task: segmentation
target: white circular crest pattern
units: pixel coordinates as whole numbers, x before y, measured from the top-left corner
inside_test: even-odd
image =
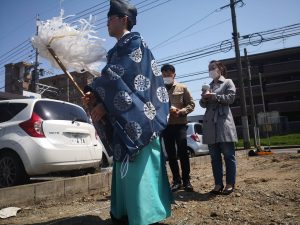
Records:
[[[129,94],[125,91],[120,91],[115,95],[114,100],[114,107],[118,110],[123,111],[127,111],[125,110],[129,109],[132,104],[132,99]]]
[[[124,74],[124,68],[122,66],[118,65],[109,65],[109,69],[108,67],[107,72],[109,76],[110,80],[116,80],[123,76]]]
[[[106,99],[105,98],[105,89],[101,87],[97,87],[96,90],[102,100]]]
[[[156,114],[156,110],[152,103],[150,102],[146,102],[148,103],[144,104],[144,112],[147,117],[151,120],[153,120],[155,118]]]
[[[141,74],[140,74],[136,76],[134,80],[134,85],[136,90],[139,91],[144,91],[150,88],[150,80],[143,75]]]
[[[142,52],[140,48],[139,48],[135,50],[129,54],[130,60],[131,58],[134,62],[138,63],[141,62],[142,58]]]
[[[125,128],[125,130],[128,136],[133,140],[134,140],[134,141],[139,139],[142,134],[142,129],[139,123],[138,123],[134,121],[129,121],[131,122],[126,123]]]
[[[156,60],[152,60],[151,63],[151,67],[153,72],[155,76],[160,76],[161,74],[160,70],[159,70],[157,65]]]
[[[168,93],[165,87],[159,87],[157,90],[157,96],[160,102],[165,103],[169,102],[169,98]]]

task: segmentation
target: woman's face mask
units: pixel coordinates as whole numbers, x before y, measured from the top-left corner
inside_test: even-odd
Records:
[[[209,72],[209,76],[210,78],[215,79],[219,77],[220,75],[218,69],[217,68],[213,70],[210,70]]]
[[[172,77],[165,77],[163,78],[164,82],[165,85],[169,85],[173,84],[174,80]]]

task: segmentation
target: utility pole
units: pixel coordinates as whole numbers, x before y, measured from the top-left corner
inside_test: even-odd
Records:
[[[263,126],[265,127],[268,140],[269,146],[269,152],[270,150],[270,138],[268,130],[269,129],[268,124],[269,126],[268,121],[266,110],[264,96],[262,82],[262,76],[260,72],[258,73],[259,77],[259,79],[261,94],[263,107],[263,111],[264,115],[263,113],[264,122]]]
[[[249,97],[250,101],[251,113],[251,119],[253,128],[254,138],[254,145],[256,149],[257,147],[257,136],[258,138],[257,129],[255,113],[255,109],[254,106],[252,90],[251,83],[251,68],[248,57],[247,53],[247,49],[245,47],[244,50],[244,54],[247,68],[248,82]]]
[[[239,42],[239,34],[237,30],[237,26],[235,8],[236,1],[234,0],[230,0],[231,15],[232,19],[233,33],[232,33],[235,46],[236,63],[239,81],[239,87],[241,103],[241,116],[243,132],[244,146],[245,149],[250,147],[250,139],[248,121],[246,104],[244,86],[243,78],[242,73],[242,68],[240,55]]]
[[[260,88],[262,100],[263,110],[263,112],[266,113],[266,109],[265,105],[264,96],[262,82],[262,77],[260,72],[258,73],[259,77]]]
[[[37,93],[39,92],[37,83],[39,82],[39,72],[38,68],[39,64],[38,59],[38,50],[36,47],[35,52],[35,57],[34,68],[32,72],[31,89],[32,92]],[[36,35],[38,35],[38,28],[39,28],[37,24],[36,26]],[[39,15],[37,15],[36,18],[36,22],[40,21],[39,20]]]
[[[67,101],[70,102],[70,96],[69,98],[70,94],[69,91],[70,93],[69,86],[69,78],[67,78]]]

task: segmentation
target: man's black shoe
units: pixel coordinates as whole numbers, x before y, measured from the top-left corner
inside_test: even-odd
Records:
[[[190,182],[189,180],[185,185],[184,183],[184,190],[188,192],[192,192],[193,191],[193,187]]]
[[[173,183],[171,187],[171,191],[174,192],[180,189],[181,187],[181,183]]]

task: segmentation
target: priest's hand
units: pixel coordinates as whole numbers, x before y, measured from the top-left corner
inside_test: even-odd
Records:
[[[86,92],[84,97],[82,97],[82,102],[85,108],[91,109],[92,107],[96,105],[96,102],[97,100],[94,94],[90,92]]]
[[[102,118],[106,113],[106,111],[103,105],[101,104],[97,104],[91,111],[91,117],[93,121],[93,122],[97,122],[101,120]]]

